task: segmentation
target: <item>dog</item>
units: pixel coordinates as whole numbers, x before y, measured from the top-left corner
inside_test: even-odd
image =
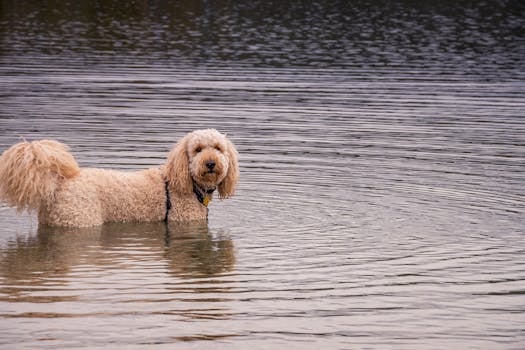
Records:
[[[25,141],[14,145],[0,155],[0,200],[20,210],[38,211],[38,220],[40,225],[60,227],[88,227],[110,222],[186,222],[207,220],[209,203],[216,189],[221,200],[234,196],[239,177],[238,153],[232,142],[223,134],[214,129],[195,130],[181,139],[169,152],[166,163],[158,167],[139,171],[127,172],[93,168],[80,168],[66,145],[54,140]]]

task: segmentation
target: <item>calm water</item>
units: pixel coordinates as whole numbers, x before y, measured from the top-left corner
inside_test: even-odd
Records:
[[[69,144],[80,165],[120,169],[140,169],[160,165],[174,142],[192,129],[214,127],[229,134],[241,153],[242,182],[234,200],[212,202],[207,227],[154,224],[114,224],[88,229],[39,229],[35,217],[0,206],[0,347],[7,349],[93,348],[100,349],[186,348],[243,349],[523,349],[525,345],[525,67],[524,7],[507,1],[465,5],[418,2],[314,2],[308,5],[251,1],[246,3],[140,1],[118,6],[112,2],[2,1],[0,16],[0,151],[21,139],[54,138]]]

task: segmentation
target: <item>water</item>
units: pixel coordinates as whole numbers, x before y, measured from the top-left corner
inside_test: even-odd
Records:
[[[21,139],[55,138],[68,144],[81,166],[136,170],[162,164],[170,147],[188,131],[211,126],[229,134],[241,154],[241,183],[234,199],[212,202],[208,226],[181,226],[157,224],[114,224],[87,229],[39,229],[35,217],[0,206],[0,347],[7,349],[89,348],[106,349],[178,348],[425,349],[520,349],[525,347],[525,177],[525,86],[524,7],[508,1],[473,4],[322,2],[308,4],[253,2],[243,4],[196,2],[129,2],[126,6],[113,3],[49,1],[46,5],[4,1],[0,17],[0,151]]]

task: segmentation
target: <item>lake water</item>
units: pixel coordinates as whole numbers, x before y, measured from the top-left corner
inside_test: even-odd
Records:
[[[460,4],[453,2],[279,2],[140,1],[124,3],[87,1],[3,2],[0,14],[0,151],[21,139],[54,138],[68,144],[81,166],[139,170],[161,164],[174,143],[190,130],[213,127],[227,133],[240,150],[241,183],[234,199],[211,202],[209,225],[115,224],[86,229],[39,229],[36,217],[0,206],[0,348],[5,349],[91,348],[96,349],[249,349],[525,349],[525,81],[524,6],[509,1]]]

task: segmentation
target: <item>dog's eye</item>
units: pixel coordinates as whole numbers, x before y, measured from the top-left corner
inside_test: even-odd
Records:
[[[220,152],[222,152],[223,151],[221,146],[219,145],[215,145],[215,149]]]
[[[194,151],[196,152],[194,153],[198,153],[202,151],[202,147],[198,146],[199,147],[196,147]]]

